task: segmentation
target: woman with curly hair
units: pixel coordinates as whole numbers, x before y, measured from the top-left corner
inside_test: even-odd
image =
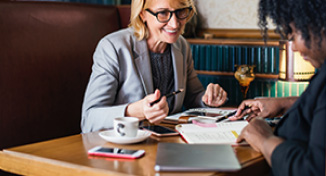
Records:
[[[245,140],[256,150],[261,152],[271,167],[274,175],[286,176],[284,175],[325,176],[325,158],[326,102],[326,0],[260,0],[259,7],[259,23],[266,40],[267,24],[267,17],[270,17],[276,26],[276,30],[282,37],[286,37],[293,42],[292,49],[301,53],[304,59],[310,62],[317,70],[316,74],[311,78],[309,85],[303,94],[299,97],[269,98],[246,100],[239,105],[237,114],[230,119],[241,119],[245,114],[249,114],[250,123],[242,132],[237,140],[238,142]],[[278,116],[276,115],[283,115],[283,117],[273,132],[272,129],[262,118]],[[248,105],[249,109],[243,110]]]

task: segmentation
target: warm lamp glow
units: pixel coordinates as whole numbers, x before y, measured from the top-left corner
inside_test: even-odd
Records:
[[[289,81],[306,81],[310,79],[314,74],[315,72],[315,68],[307,61],[303,59],[299,52],[294,52],[292,49],[292,42],[290,41],[280,41],[280,52],[279,79]]]
[[[243,100],[246,99],[247,92],[249,88],[250,83],[255,79],[255,75],[253,71],[255,65],[251,66],[247,65],[234,65],[238,68],[237,69],[234,75],[237,80],[239,83],[241,91],[243,96]]]

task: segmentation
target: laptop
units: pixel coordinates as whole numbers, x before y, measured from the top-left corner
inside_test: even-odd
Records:
[[[193,171],[237,171],[241,169],[241,166],[230,144],[192,144],[170,143],[159,143],[157,150],[157,155],[155,167],[155,171]]]

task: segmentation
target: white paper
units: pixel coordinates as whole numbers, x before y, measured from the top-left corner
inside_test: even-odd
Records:
[[[181,124],[176,126],[176,130],[180,133],[187,142],[187,143],[194,144],[237,144],[236,141],[237,138],[240,134],[242,130],[248,123],[247,121],[234,121],[236,122],[215,123],[216,127],[205,127],[194,124]]]

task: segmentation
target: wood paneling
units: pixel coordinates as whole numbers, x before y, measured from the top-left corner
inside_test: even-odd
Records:
[[[208,33],[213,34],[213,37],[216,38],[238,39],[262,39],[261,30],[259,29],[199,29],[197,33],[199,37],[203,37],[204,35],[204,33]],[[270,40],[279,40],[281,39],[279,35],[272,30],[269,30],[268,32],[268,36]]]

